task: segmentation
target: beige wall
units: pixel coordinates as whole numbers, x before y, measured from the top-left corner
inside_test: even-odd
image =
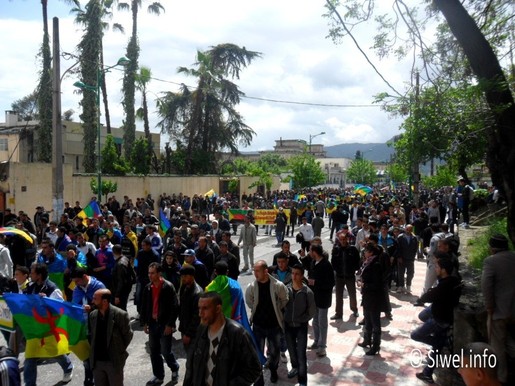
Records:
[[[0,192],[4,192],[6,206],[15,211],[23,210],[32,215],[36,206],[43,205],[48,211],[52,206],[52,168],[51,164],[33,163],[29,164],[11,163],[9,167],[9,176],[7,180],[0,183]],[[118,189],[115,194],[120,201],[125,194],[132,198],[143,197],[150,193],[156,199],[161,193],[174,194],[182,193],[191,196],[195,194],[204,194],[213,188],[219,195],[220,176],[146,176],[125,176],[121,177],[103,176],[103,178],[118,182]],[[84,206],[93,195],[90,188],[90,178],[96,178],[96,175],[72,175],[72,165],[66,164],[64,168],[64,201],[68,201],[73,206],[77,200]],[[256,177],[240,176],[240,193],[254,193],[256,189],[248,189],[249,185],[256,180]],[[276,176],[271,190],[279,189],[280,179]]]

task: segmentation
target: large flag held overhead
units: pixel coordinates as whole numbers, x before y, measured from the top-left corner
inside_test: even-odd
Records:
[[[101,215],[101,211],[99,207],[97,202],[93,200],[80,212],[76,215],[77,217],[86,218],[96,218],[100,216]]]
[[[71,352],[75,353],[80,360],[85,361],[89,356],[89,343],[87,339],[87,331],[86,318],[82,308],[71,303],[59,300],[33,295],[7,293],[3,296],[16,322],[20,327],[26,340],[25,358],[51,358]]]
[[[14,235],[22,237],[22,238],[33,245],[34,241],[27,232],[24,231],[13,227],[0,227],[0,234],[4,234],[8,236],[14,236]]]
[[[160,209],[159,216],[160,224],[159,229],[159,233],[161,237],[164,237],[168,231],[170,229],[171,225],[163,210],[164,209]]]

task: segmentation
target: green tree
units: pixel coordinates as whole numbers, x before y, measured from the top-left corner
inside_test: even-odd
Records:
[[[38,94],[36,90],[34,92],[22,98],[15,101],[11,103],[11,109],[16,112],[21,119],[27,121],[33,120],[37,120],[39,116],[38,99]]]
[[[80,53],[80,57],[81,79],[84,84],[91,86],[96,86],[98,79],[98,71],[100,64],[100,43],[103,37],[102,22],[101,18],[102,14],[102,6],[100,0],[90,0],[85,7],[85,12],[84,17],[85,23],[85,32],[78,46]],[[79,116],[83,123],[84,141],[84,156],[83,165],[86,173],[93,173],[96,169],[95,144],[97,139],[98,121],[97,97],[96,90],[88,90],[82,91],[82,99],[80,103],[82,107],[82,114]]]
[[[352,161],[347,171],[347,178],[355,183],[370,185],[374,184],[377,179],[377,172],[372,161],[364,159],[359,158]]]
[[[150,146],[146,138],[142,137],[135,141],[132,152],[131,157],[131,163],[135,174],[149,175],[150,170],[151,157],[149,155],[148,147]]]
[[[102,152],[101,170],[103,174],[120,175],[124,175],[129,172],[130,168],[125,161],[123,157],[118,153],[117,148],[112,135],[107,135],[105,143]]]
[[[142,5],[142,0],[132,0],[129,2],[118,2],[118,8],[122,10],[130,10],[132,15],[132,32],[127,46],[126,57],[131,61],[125,68],[123,83],[123,93],[124,95],[122,103],[125,113],[125,120],[123,124],[124,132],[124,146],[126,159],[130,159],[132,154],[136,128],[135,121],[135,98],[136,78],[140,49],[138,41],[138,17],[139,9]],[[165,10],[161,3],[154,1],[147,7],[147,11],[151,14],[159,15]]]
[[[185,171],[190,174],[196,171],[203,173],[212,173],[216,171],[216,158],[214,154],[225,149],[236,155],[238,151],[238,144],[246,146],[250,144],[254,133],[252,129],[244,123],[243,118],[235,108],[243,94],[231,79],[239,79],[239,74],[242,68],[247,67],[253,59],[262,56],[257,52],[250,51],[233,44],[220,44],[205,52],[197,51],[197,57],[196,68],[191,69],[180,67],[177,72],[198,78],[197,88],[191,92],[184,84],[179,92],[168,92],[158,102],[158,114],[162,119],[159,124],[162,131],[169,134],[171,138],[181,141],[186,147],[186,158]],[[196,155],[200,155],[201,163],[195,163]]]
[[[297,189],[315,186],[325,182],[325,175],[320,165],[320,162],[316,161],[315,157],[309,154],[305,153],[304,154],[300,154],[293,157],[288,160],[288,164],[292,174],[294,188]]]
[[[261,156],[257,162],[259,166],[261,166],[263,170],[269,171],[275,174],[279,174],[282,172],[287,170],[288,164],[287,160],[280,155],[268,153]]]
[[[101,193],[104,197],[105,195],[105,200],[103,201],[107,202],[107,196],[111,193],[115,193],[117,190],[117,183],[110,180],[102,180],[101,183],[101,192],[99,193],[98,186],[98,182],[95,177],[90,180],[90,187],[94,195],[100,196],[100,194]]]
[[[452,168],[447,165],[442,165],[444,166],[437,167],[437,173],[433,176],[422,177],[422,182],[425,187],[432,189],[439,189],[443,187],[452,186],[456,184],[456,170]]]
[[[136,114],[137,118],[143,120],[144,124],[144,129],[145,137],[149,145],[148,147],[149,157],[152,157],[153,151],[152,141],[149,124],[149,114],[147,96],[147,86],[150,81],[152,77],[151,70],[149,67],[141,66],[135,78],[136,83],[136,87],[141,93],[142,98],[141,107],[137,110]]]
[[[387,167],[387,174],[389,177],[390,181],[394,182],[395,183],[402,183],[407,182],[408,178],[408,171],[405,165],[397,162],[391,162]]]
[[[118,23],[114,23],[110,24],[109,21],[113,15],[112,8],[113,4],[113,0],[100,0],[101,14],[100,16],[102,29],[104,31],[112,30],[124,33],[124,29],[122,25]],[[99,80],[101,89],[105,115],[104,115],[107,134],[111,134],[110,112],[109,107],[107,93],[107,88],[104,75],[103,73]],[[88,23],[87,15],[84,9],[81,8],[80,4],[76,4],[78,5],[70,11],[75,14],[75,23],[86,27]],[[100,41],[99,58],[100,68],[104,68],[103,41]]]

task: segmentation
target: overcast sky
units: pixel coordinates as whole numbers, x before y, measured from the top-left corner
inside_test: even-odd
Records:
[[[204,50],[221,43],[233,43],[264,54],[241,73],[241,79],[236,82],[247,96],[284,101],[339,105],[371,105],[375,94],[388,90],[348,38],[339,46],[326,38],[328,31],[327,21],[323,16],[325,0],[216,0],[199,0],[177,1],[161,0],[167,11],[161,16],[149,15],[144,9],[139,17],[140,64],[150,67],[154,78],[149,85],[153,127],[157,122],[154,99],[164,91],[177,91],[179,83],[195,86],[195,78],[183,78],[175,72],[178,66],[192,67],[197,50]],[[238,108],[247,123],[256,133],[251,146],[239,150],[248,151],[271,149],[279,138],[309,140],[309,135],[326,132],[312,142],[327,145],[357,142],[383,142],[398,134],[400,121],[391,119],[377,107],[326,107],[281,103],[244,98]],[[0,0],[0,48],[3,55],[0,61],[0,110],[9,110],[12,102],[32,92],[36,87],[40,66],[37,55],[42,39],[41,5],[39,0]],[[73,17],[64,1],[49,0],[48,11],[50,29],[54,15],[60,18],[61,51],[74,53],[82,35],[81,27],[73,23]],[[131,27],[130,13],[116,12],[112,20],[126,26],[126,35],[107,31],[104,41],[106,65],[114,64],[124,54]],[[112,125],[120,126],[123,115],[120,92],[122,72],[112,71],[107,76]],[[410,79],[409,66],[392,61],[380,61],[372,57],[389,82],[401,90]],[[66,77],[62,85],[62,110],[75,109],[74,120],[78,120],[80,109],[73,84],[78,78]],[[370,25],[370,33],[361,35],[363,47],[369,48],[374,27]],[[63,72],[76,61],[63,59],[61,66]],[[138,129],[142,130],[143,122],[137,122]]]

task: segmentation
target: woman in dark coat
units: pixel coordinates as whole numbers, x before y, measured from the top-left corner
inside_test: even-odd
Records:
[[[381,250],[374,242],[368,242],[365,247],[364,252],[364,261],[360,270],[357,275],[358,284],[361,288],[363,309],[365,321],[364,338],[363,342],[358,345],[364,348],[369,348],[365,355],[375,355],[379,352],[381,340],[381,332],[380,315],[384,297],[385,286],[383,284],[383,271],[380,259]]]

